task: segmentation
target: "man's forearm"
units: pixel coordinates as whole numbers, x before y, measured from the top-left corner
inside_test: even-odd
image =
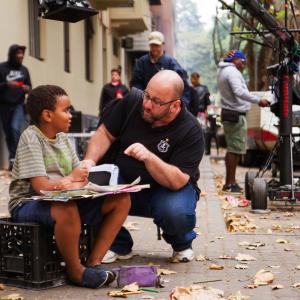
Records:
[[[178,167],[169,164],[163,161],[158,157],[155,154],[151,153],[148,159],[144,162],[147,169],[150,174],[159,184],[172,190],[177,190],[181,188],[186,185],[189,179],[189,176],[181,171]]]
[[[108,132],[104,125],[100,125],[100,126],[92,137],[89,143],[86,154],[84,159],[89,160],[93,160],[95,163],[104,156],[105,153],[107,152],[114,140],[114,139]]]

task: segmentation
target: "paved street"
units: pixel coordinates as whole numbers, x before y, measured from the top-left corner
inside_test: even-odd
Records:
[[[170,291],[177,286],[188,286],[199,281],[203,285],[223,290],[225,298],[239,291],[244,295],[250,296],[250,299],[300,299],[300,289],[291,286],[300,282],[300,271],[296,267],[300,265],[300,243],[299,214],[297,210],[291,213],[286,210],[273,207],[270,215],[256,215],[249,213],[249,207],[243,208],[234,208],[225,212],[228,213],[232,212],[245,216],[254,224],[259,227],[251,231],[231,233],[227,232],[222,209],[222,199],[217,193],[215,186],[214,176],[223,174],[224,166],[222,160],[211,160],[206,156],[203,160],[200,167],[201,173],[200,186],[205,196],[202,197],[197,209],[197,226],[196,230],[199,234],[194,244],[194,249],[196,256],[203,255],[207,260],[180,264],[176,263],[170,264],[167,259],[171,253],[170,247],[163,241],[156,241],[156,228],[151,221],[143,218],[129,217],[127,222],[138,222],[135,226],[139,229],[131,232],[135,240],[134,251],[137,255],[125,265],[136,265],[152,263],[166,269],[173,270],[178,273],[164,276],[166,287],[159,289],[159,293],[148,293],[128,296],[128,299],[142,299],[145,295],[155,297],[152,299],[168,299]],[[112,287],[96,290],[85,289],[66,285],[66,286],[40,291],[18,289],[6,286],[4,291],[0,291],[0,298],[8,294],[17,293],[26,299],[110,299],[106,293],[114,288]],[[251,289],[245,287],[249,285],[253,287],[253,277],[261,268],[270,271],[276,276],[272,284]],[[8,179],[2,173],[0,187],[1,192],[0,201],[1,216],[7,213],[6,207],[8,183]],[[248,269],[236,269],[235,266],[240,263],[234,259],[238,253],[248,254],[256,258],[256,261],[246,261]],[[251,244],[259,242],[259,246],[248,249],[244,246],[237,245],[240,242],[247,242]],[[213,264],[222,265],[223,270],[213,270],[208,268]],[[239,167],[239,177],[242,182],[245,169]],[[272,285],[283,285],[282,289],[272,290]]]

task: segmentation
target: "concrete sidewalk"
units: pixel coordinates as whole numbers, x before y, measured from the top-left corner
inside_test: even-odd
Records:
[[[196,282],[204,282],[203,285],[223,290],[226,297],[239,291],[244,295],[248,295],[252,299],[300,299],[300,289],[290,287],[295,283],[300,282],[300,271],[295,268],[300,262],[300,232],[288,233],[281,232],[272,234],[262,233],[258,234],[236,233],[227,233],[220,199],[216,192],[214,180],[215,171],[210,160],[206,155],[203,159],[200,167],[201,173],[200,188],[207,193],[199,202],[197,209],[197,226],[196,230],[199,234],[193,245],[196,256],[202,255],[210,259],[203,261],[195,261],[188,263],[169,263],[167,259],[172,252],[171,248],[163,241],[158,241],[156,235],[156,226],[148,219],[133,217],[129,217],[126,222],[139,222],[136,226],[140,229],[131,232],[135,242],[134,251],[137,255],[129,261],[110,265],[114,267],[120,265],[136,265],[152,263],[177,272],[177,274],[162,276],[166,280],[164,288],[159,289],[159,293],[149,293],[128,296],[128,299],[140,299],[147,294],[157,299],[169,299],[170,292],[176,286],[189,286]],[[112,299],[106,295],[114,286],[97,290],[92,290],[65,285],[66,286],[40,291],[18,289],[6,286],[4,291],[0,291],[0,298],[8,294],[17,293],[26,299]],[[244,286],[252,285],[254,275],[261,269],[269,270],[276,276],[273,285],[281,284],[285,288],[277,290],[272,290],[271,285],[261,286],[254,289],[248,289]],[[0,181],[0,188],[1,194],[0,202],[1,216],[7,212],[6,206],[7,198],[8,180],[2,177]],[[239,252],[254,256],[258,260],[247,263],[248,269],[234,269],[238,263],[234,258]],[[253,243],[260,241],[266,245],[253,250],[248,250],[237,244],[241,241],[245,241]],[[212,270],[208,267],[214,263],[225,267],[221,270]],[[290,244],[279,244],[274,241],[279,238],[288,240]],[[221,259],[220,256],[228,256],[232,259]],[[291,218],[289,222],[294,222]]]

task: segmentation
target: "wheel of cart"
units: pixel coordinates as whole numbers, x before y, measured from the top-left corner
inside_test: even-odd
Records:
[[[248,171],[250,172],[246,172],[245,177],[245,196],[247,200],[252,200],[253,195],[252,194],[253,188],[252,190],[253,184],[253,182],[256,177],[257,173],[252,171]]]
[[[263,178],[256,178],[253,180],[252,195],[253,195],[251,203],[252,210],[266,210],[267,208],[267,203],[268,193],[267,188],[268,188],[266,180]]]

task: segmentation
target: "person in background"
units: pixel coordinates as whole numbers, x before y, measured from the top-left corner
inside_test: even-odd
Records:
[[[196,72],[193,72],[190,77],[191,83],[194,90],[193,97],[191,95],[190,109],[191,113],[196,116],[200,113],[202,113],[206,114],[207,112],[207,107],[211,104],[209,91],[206,85],[202,85],[200,82],[200,74]]]
[[[261,98],[250,93],[248,89],[242,73],[246,66],[246,58],[243,52],[239,50],[231,50],[228,55],[219,62],[218,67],[217,81],[219,90],[221,95],[221,106],[222,110],[221,115],[221,121],[223,125],[225,137],[227,145],[227,152],[225,157],[226,175],[226,180],[223,188],[223,192],[237,194],[242,193],[242,189],[237,183],[235,178],[237,165],[241,155],[246,153],[247,139],[247,125],[246,114],[249,110],[251,106],[251,103],[257,104],[262,107],[265,107],[269,105],[269,100]]]
[[[162,70],[172,70],[178,73],[184,82],[184,91],[182,96],[182,100],[188,107],[190,100],[190,94],[188,81],[186,74],[184,70],[179,64],[176,59],[164,53],[163,47],[164,41],[164,36],[161,32],[157,31],[153,31],[148,37],[150,50],[149,53],[143,56],[138,59],[135,65],[132,79],[130,83],[130,87],[135,87],[141,90],[145,90],[148,83],[153,76],[158,72]]]
[[[28,69],[23,65],[23,61],[26,47],[15,44],[10,47],[8,53],[8,61],[0,63],[0,118],[5,135],[7,147],[9,151],[10,169],[12,168],[20,135],[26,119],[25,108],[24,106],[25,96],[31,89],[31,84],[30,75]]]
[[[121,99],[128,94],[128,90],[126,86],[121,82],[121,72],[120,67],[118,68],[113,68],[111,71],[111,81],[103,86],[103,88],[101,94],[99,106],[99,116],[101,116],[103,112],[103,110],[107,104],[109,102],[114,99]]]

